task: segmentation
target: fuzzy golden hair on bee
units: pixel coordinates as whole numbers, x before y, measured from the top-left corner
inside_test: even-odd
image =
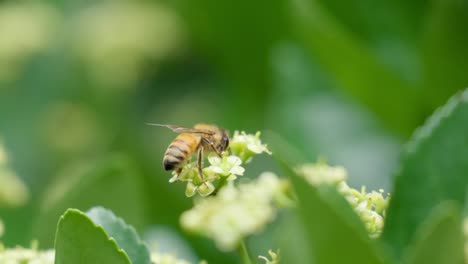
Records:
[[[205,180],[202,171],[204,154],[212,152],[216,153],[219,157],[229,146],[229,136],[227,131],[215,125],[201,123],[197,124],[192,128],[183,127],[174,125],[147,123],[148,125],[164,127],[168,128],[174,132],[179,133],[176,137],[169,145],[163,157],[163,168],[167,171],[175,170],[179,174],[186,161],[190,160],[193,154],[196,154],[197,158],[198,171],[203,181]]]

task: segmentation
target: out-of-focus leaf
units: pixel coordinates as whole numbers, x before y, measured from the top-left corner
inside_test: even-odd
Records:
[[[131,264],[130,260],[125,252],[117,244],[115,240],[106,233],[102,226],[96,225],[87,215],[80,211],[75,209],[68,209],[60,219],[58,224],[55,245],[56,254],[55,259],[55,264],[96,263]]]
[[[48,246],[52,243],[54,231],[51,226],[64,210],[71,207],[86,210],[98,204],[110,209],[130,223],[138,228],[144,224],[145,211],[144,190],[141,185],[141,177],[134,168],[131,162],[127,157],[119,155],[113,155],[107,159],[89,163],[79,164],[64,171],[62,175],[44,192],[44,198],[41,202],[41,210],[36,221],[33,237],[38,238],[42,246]]]
[[[452,97],[447,104],[435,112],[429,119],[424,126],[417,130],[412,140],[408,143],[401,170],[397,176],[395,184],[395,189],[390,203],[386,225],[382,238],[391,248],[395,257],[401,257],[404,250],[410,243],[414,236],[416,231],[436,205],[446,200],[453,200],[463,205],[468,183],[467,173],[468,169],[468,89]]]
[[[345,263],[351,260],[357,263],[385,263],[383,257],[379,253],[368,237],[363,227],[357,228],[358,218],[349,205],[339,193],[332,186],[321,186],[318,188],[314,188],[303,179],[298,176],[294,175],[291,178],[298,197],[299,203],[298,212],[302,219],[309,240],[311,244],[311,251],[317,263]],[[304,263],[311,263],[306,260]]]
[[[456,205],[447,202],[439,205],[432,214],[422,225],[416,236],[417,238],[410,248],[408,259],[408,264],[443,264],[450,263],[455,264],[457,263],[462,264],[464,256],[463,251],[463,246],[464,240],[461,221],[460,210]]]
[[[409,23],[408,19],[405,16],[405,12],[398,6],[397,1],[383,1],[361,0],[345,2],[337,0],[327,1],[323,0],[319,0],[318,3],[326,9],[344,25],[351,31],[354,32],[359,39],[366,40],[370,42],[375,41],[381,37],[388,42],[394,33],[407,33],[403,35],[405,36],[416,33],[416,28],[415,18],[411,17],[413,23]],[[408,3],[404,8],[408,8]]]
[[[110,210],[100,207],[93,207],[85,214],[96,224],[102,226],[109,236],[116,240],[118,246],[124,250],[130,259],[132,263],[145,264],[151,264],[150,254],[148,249],[141,240],[133,227],[127,224],[120,218],[113,214]]]
[[[430,0],[429,10],[426,15],[425,26],[422,35],[422,51],[424,86],[424,97],[427,108],[431,109],[441,104],[456,91],[468,86],[468,77],[466,73],[468,68],[468,51],[466,47],[468,40],[468,16],[466,15],[468,11],[468,3],[465,1],[451,0]]]
[[[278,230],[275,234],[274,242],[279,245],[277,246],[281,251],[281,259],[287,261],[286,263],[307,263],[311,264],[317,262],[313,262],[313,253],[310,249],[310,245],[304,225],[302,223],[302,219],[299,219],[299,214],[292,214],[288,212],[284,219],[279,219],[280,221]],[[291,243],[292,240],[295,243]]]
[[[371,109],[386,122],[388,126],[404,135],[409,134],[417,122],[419,115],[415,91],[410,84],[395,72],[391,70],[382,62],[362,43],[350,32],[344,28],[316,2],[304,0],[293,1],[292,9],[294,16],[297,36],[305,43],[312,55],[318,59],[320,64],[325,68],[336,82],[338,87],[344,90]]]
[[[295,173],[291,167],[295,166],[297,161],[301,159],[295,151],[277,136],[270,132],[269,137],[269,142],[276,159],[290,178],[297,195],[298,205],[296,212],[305,231],[309,250],[304,256],[294,256],[294,261],[285,259],[285,263],[311,263],[313,260],[306,258],[311,256],[315,259],[314,263],[345,263],[351,260],[357,263],[386,263],[383,253],[369,238],[363,224],[344,197],[338,193],[335,187],[324,185],[315,188],[304,179]],[[298,249],[298,254],[302,251]]]

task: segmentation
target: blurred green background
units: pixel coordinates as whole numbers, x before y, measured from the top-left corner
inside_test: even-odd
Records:
[[[143,233],[158,239],[174,239],[164,247],[172,245],[181,252],[179,240],[182,235],[192,250],[187,258],[205,258],[214,263],[236,263],[236,255],[218,252],[212,242],[179,230],[178,219],[181,212],[191,207],[191,200],[185,198],[183,184],[169,184],[170,173],[162,171],[161,162],[165,149],[175,135],[168,130],[146,126],[144,122],[165,123],[190,126],[198,122],[214,123],[231,130],[244,130],[250,132],[272,130],[303,152],[311,162],[323,156],[332,164],[341,164],[349,170],[349,185],[356,187],[364,184],[371,189],[384,188],[389,191],[402,145],[427,116],[451,95],[468,85],[468,2],[463,0],[376,1],[370,0],[345,1],[323,0],[218,1],[214,0],[130,1],[51,0],[47,1],[0,1],[0,137],[7,152],[9,165],[29,188],[29,199],[22,207],[1,206],[0,215],[7,228],[2,240],[7,246],[26,245],[36,237],[44,248],[53,246],[55,226],[60,214],[70,206],[85,210],[94,205],[102,205],[111,209]],[[265,234],[250,241],[252,248],[263,254],[273,246],[276,227],[270,227]],[[275,169],[270,158],[260,158],[247,167],[247,177],[256,177],[260,171]]]

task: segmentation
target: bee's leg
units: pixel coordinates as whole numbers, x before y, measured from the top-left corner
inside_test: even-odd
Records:
[[[202,140],[208,144],[209,144],[209,145],[214,152],[221,158],[222,156],[220,152],[218,151],[214,145],[214,144],[210,139],[203,137]]]
[[[199,150],[198,148],[197,159],[197,168],[202,181],[203,181],[204,184],[206,184],[202,170],[203,166],[203,150],[204,150],[203,146],[200,145]]]

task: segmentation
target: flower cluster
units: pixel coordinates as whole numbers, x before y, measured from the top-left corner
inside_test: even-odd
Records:
[[[151,252],[151,260],[153,264],[191,264],[191,263],[185,260],[177,258],[176,256],[171,254],[165,253]],[[198,264],[208,264],[208,262],[204,260],[198,262]]]
[[[304,164],[296,169],[297,173],[305,177],[305,178],[310,184],[314,186],[318,186],[322,184],[328,184],[336,186],[343,182],[347,179],[347,172],[343,167],[339,166],[333,167],[329,166],[324,162],[320,162],[312,164]]]
[[[241,162],[239,158],[235,156],[229,156],[225,152],[221,158],[215,156],[211,156],[207,159],[211,165],[202,169],[203,180],[198,171],[197,162],[190,162],[184,166],[180,174],[173,172],[173,176],[170,180],[170,182],[180,181],[187,182],[186,191],[186,196],[191,197],[197,193],[201,196],[207,196],[214,192],[215,190],[214,182],[220,180],[220,182],[232,181],[238,177],[236,176],[242,176],[244,172],[244,168],[241,166]]]
[[[197,193],[201,196],[207,196],[211,194],[217,189],[219,189],[227,183],[232,181],[243,175],[245,170],[242,166],[243,163],[250,161],[254,154],[266,153],[271,154],[259,138],[260,134],[258,131],[256,135],[249,135],[244,132],[240,133],[236,131],[230,145],[231,155],[227,152],[224,152],[221,157],[212,154],[208,158],[209,166],[202,169],[203,180],[198,171],[197,162],[193,161],[186,164],[182,169],[180,175],[173,171],[173,176],[170,180],[170,182],[180,181],[187,182],[186,191],[185,193],[187,197],[191,197]],[[216,181],[218,186],[213,185]]]
[[[364,185],[359,191],[348,186],[346,182],[347,176],[346,170],[342,167],[332,167],[323,162],[319,162],[314,164],[307,164],[303,165],[297,169],[297,172],[304,177],[311,185],[318,186],[322,184],[329,184],[337,187],[337,189],[345,198],[350,204],[363,222],[371,238],[377,238],[383,230],[384,224],[384,220],[390,197],[388,194],[384,197],[384,192],[381,188],[378,192],[374,191],[367,193]]]
[[[55,253],[54,250],[39,251],[37,248],[37,243],[33,243],[31,249],[23,248],[19,247],[10,249],[5,249],[0,243],[0,263],[17,264],[53,264],[54,262]]]
[[[244,131],[240,132],[236,130],[230,144],[231,153],[236,156],[240,157],[243,163],[250,162],[253,155],[259,154],[264,152],[270,155],[272,154],[268,149],[266,144],[262,144],[260,137],[261,133],[258,131],[255,135],[247,134]]]
[[[271,259],[271,260],[264,256],[259,256],[259,259],[265,260],[266,264],[279,264],[280,262],[280,254],[279,250],[276,252],[269,250],[268,253]]]
[[[152,252],[151,255],[151,261],[155,264],[190,264],[189,262],[185,260],[179,259],[175,256],[171,254],[164,254],[156,252]]]
[[[193,208],[183,213],[180,220],[183,227],[189,231],[195,232],[208,237],[214,240],[219,248],[226,251],[235,249],[243,238],[247,236],[261,231],[266,224],[270,222],[275,218],[276,212],[275,201],[282,200],[277,197],[282,197],[288,187],[287,182],[279,178],[273,173],[265,172],[258,177],[255,181],[238,185],[238,188],[231,183],[223,188],[214,196],[196,200]]]
[[[31,248],[24,248],[18,247],[10,249],[5,249],[1,243],[0,246],[0,263],[17,264],[53,264],[55,256],[55,250],[51,249],[43,251],[37,250],[38,246],[36,241],[33,241]],[[151,254],[151,259],[152,263],[157,264],[191,264],[187,261],[182,259],[177,258],[175,255],[167,253],[161,253],[152,251]],[[198,263],[201,264],[207,264],[206,260]]]
[[[384,190],[380,189],[378,192],[374,191],[367,193],[365,186],[362,187],[360,192],[355,189],[351,188],[344,182],[338,188],[339,192],[343,194],[348,201],[353,207],[355,211],[359,216],[364,223],[367,230],[371,238],[375,238],[379,237],[383,230],[384,224],[384,219],[386,215],[386,210],[388,206],[390,196],[388,194],[384,198]]]

